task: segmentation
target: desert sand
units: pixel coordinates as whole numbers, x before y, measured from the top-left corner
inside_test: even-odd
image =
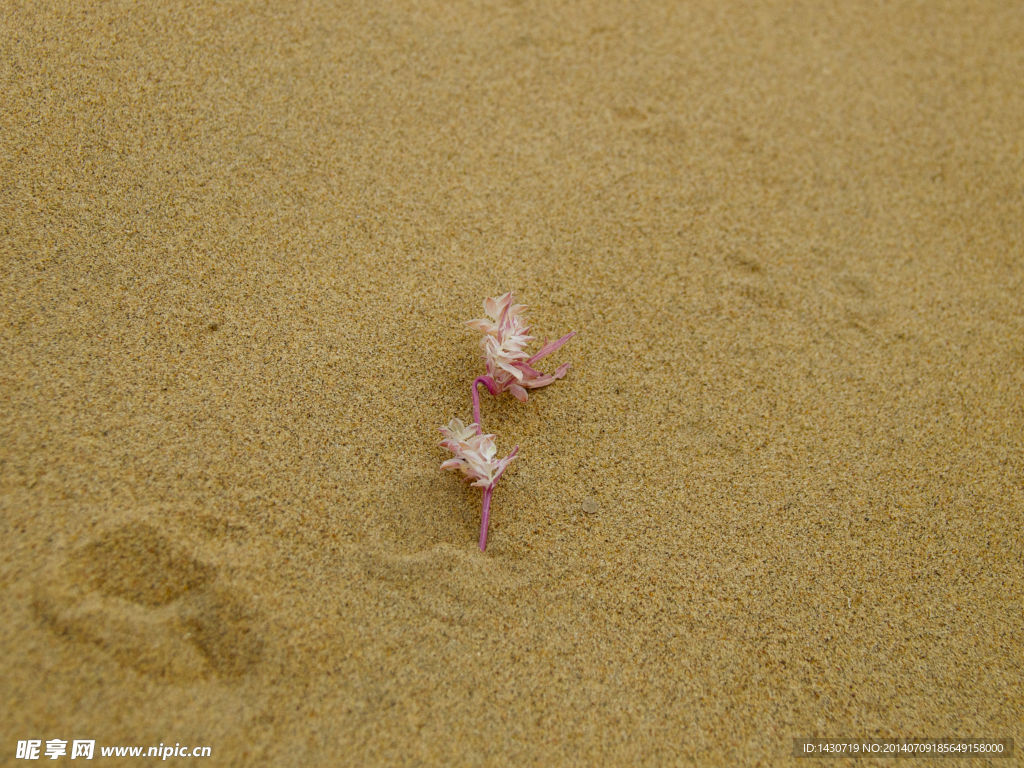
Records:
[[[440,2],[16,2],[0,12],[0,508],[3,527],[0,764],[13,764],[18,740],[94,740],[100,746],[209,745],[211,758],[167,763],[257,766],[479,765],[496,766],[853,765],[853,761],[796,761],[795,737],[1024,737],[1024,393],[1024,16],[1018,3]],[[566,378],[519,401],[482,395],[483,427],[520,453],[496,488],[487,552],[477,549],[481,493],[441,470],[440,425],[470,417],[470,381],[483,372],[478,334],[463,323],[482,316],[482,299],[515,290],[538,338],[579,334],[540,367],[573,363]]]

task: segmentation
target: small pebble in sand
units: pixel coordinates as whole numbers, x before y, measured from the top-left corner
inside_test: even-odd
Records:
[[[584,498],[582,506],[585,513],[590,515],[597,514],[600,510],[600,506],[598,500],[593,497],[589,496]]]

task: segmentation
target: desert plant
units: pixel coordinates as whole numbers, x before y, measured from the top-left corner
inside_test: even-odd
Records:
[[[495,434],[484,434],[481,425],[479,389],[482,383],[494,398],[507,391],[523,403],[529,398],[526,390],[544,387],[565,376],[571,363],[564,363],[551,374],[542,373],[533,367],[535,363],[558,349],[575,335],[574,331],[550,343],[545,340],[540,350],[530,356],[524,349],[533,340],[520,314],[527,306],[514,304],[514,295],[510,292],[500,297],[485,299],[484,309],[488,319],[467,320],[467,325],[485,334],[481,344],[487,373],[476,378],[471,385],[474,422],[467,426],[457,417],[440,430],[446,438],[439,445],[453,452],[455,457],[442,463],[441,468],[463,471],[467,482],[483,489],[481,528],[479,545],[482,552],[486,547],[491,497],[495,486],[509,464],[518,454],[518,445],[504,459],[496,459]]]

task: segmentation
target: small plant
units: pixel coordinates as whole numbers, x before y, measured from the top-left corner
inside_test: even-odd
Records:
[[[474,423],[467,426],[459,419],[452,419],[448,426],[439,429],[446,438],[439,445],[453,452],[455,457],[442,463],[441,468],[463,471],[467,482],[483,489],[481,528],[479,544],[481,551],[485,551],[491,499],[495,485],[518,452],[518,445],[503,459],[496,459],[495,434],[484,434],[481,427],[479,385],[483,384],[494,398],[507,391],[522,403],[528,400],[527,390],[544,387],[565,376],[571,363],[560,365],[553,374],[545,374],[532,367],[535,363],[558,349],[575,335],[574,331],[550,343],[545,339],[541,349],[531,356],[524,349],[533,340],[520,315],[526,305],[515,305],[512,292],[497,298],[487,298],[483,306],[488,319],[470,320],[467,325],[485,334],[482,343],[487,374],[475,378],[471,386]]]

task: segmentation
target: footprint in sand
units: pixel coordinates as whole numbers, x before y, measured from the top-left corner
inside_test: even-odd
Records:
[[[187,682],[215,675],[226,679],[240,676],[260,660],[262,647],[257,618],[242,594],[219,581],[216,568],[199,561],[151,525],[137,520],[107,531],[70,554],[66,560],[52,566],[38,588],[33,606],[40,620],[66,641],[94,644],[110,653],[118,662],[151,676],[173,682]]]

